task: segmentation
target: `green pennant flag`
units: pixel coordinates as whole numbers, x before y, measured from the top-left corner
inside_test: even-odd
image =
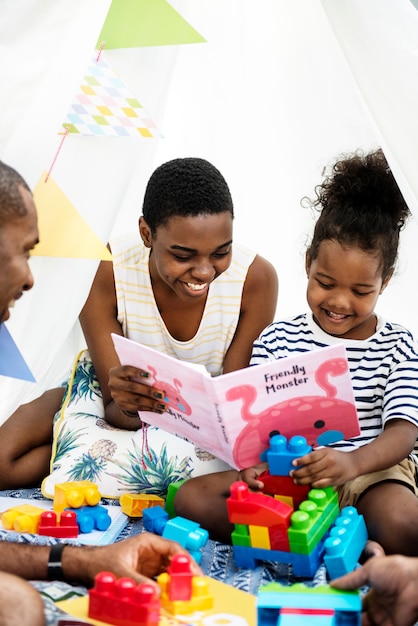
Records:
[[[96,49],[102,48],[106,50],[120,48],[142,47],[196,43],[201,43],[206,41],[169,3],[165,0],[112,0],[106,19],[96,45]]]

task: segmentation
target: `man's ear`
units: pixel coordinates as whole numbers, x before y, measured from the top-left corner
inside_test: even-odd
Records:
[[[380,292],[381,295],[389,283],[393,275],[394,271],[393,267],[383,281],[382,286]]]
[[[140,235],[145,246],[149,248],[153,247],[152,246],[152,235],[151,230],[144,218],[143,216],[140,216],[139,221],[139,229]]]

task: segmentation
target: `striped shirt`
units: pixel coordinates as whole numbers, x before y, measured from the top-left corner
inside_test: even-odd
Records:
[[[210,286],[203,315],[196,335],[188,341],[180,341],[171,336],[158,310],[153,293],[149,271],[149,257],[150,249],[145,247],[138,234],[121,236],[111,242],[118,312],[118,318],[125,336],[178,359],[204,365],[212,376],[221,375],[225,355],[233,339],[240,315],[243,288],[249,268],[256,254],[242,246],[234,244],[231,264],[229,268],[213,281]]]
[[[334,337],[324,332],[315,322],[311,312],[274,323],[267,327],[254,344],[250,366],[322,347],[338,344],[343,344],[346,348],[361,433],[358,437],[333,445],[339,449],[348,450],[367,444],[381,433],[386,422],[392,419],[403,419],[418,426],[418,347],[411,333],[400,325],[386,322],[379,318],[376,333],[366,340],[353,340]],[[418,452],[417,445],[414,453]]]

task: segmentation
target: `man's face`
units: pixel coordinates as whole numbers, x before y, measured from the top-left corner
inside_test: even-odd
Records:
[[[10,317],[9,307],[13,306],[15,301],[20,298],[23,292],[32,288],[34,280],[28,263],[31,251],[38,242],[39,237],[38,233],[36,209],[31,194],[26,189],[20,188],[21,193],[28,211],[25,216],[12,219],[0,227],[0,322],[4,322]]]

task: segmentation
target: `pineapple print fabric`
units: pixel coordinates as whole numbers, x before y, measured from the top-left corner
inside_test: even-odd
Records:
[[[77,359],[65,393],[62,407],[55,417],[54,428],[54,438],[49,476],[44,479],[41,490],[45,497],[53,498],[55,484],[68,481],[89,480],[97,484],[103,497],[118,498],[124,493],[151,493],[164,497],[170,484],[193,476],[230,469],[225,463],[190,443],[155,427],[147,427],[137,431],[127,431],[114,428],[103,419],[104,408],[100,389],[88,351],[84,350]]]

